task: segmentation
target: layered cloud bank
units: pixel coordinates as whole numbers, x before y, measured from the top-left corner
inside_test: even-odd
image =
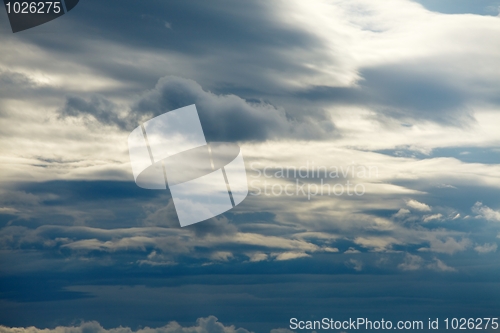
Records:
[[[58,320],[98,320],[105,327],[150,325],[156,332],[248,332],[219,322],[215,317],[201,318],[194,327],[163,323],[173,320],[184,322],[212,313],[227,322],[221,313],[241,320],[241,309],[256,315],[248,320],[265,323],[267,332],[291,313],[334,310],[348,316],[359,309],[400,309],[427,317],[445,309],[455,316],[473,309],[483,318],[488,310],[498,308],[498,245],[500,233],[500,141],[499,120],[500,100],[500,20],[495,0],[466,11],[463,1],[450,6],[403,0],[375,1],[248,1],[241,3],[184,1],[168,2],[122,0],[118,9],[110,2],[88,0],[62,19],[23,34],[6,34],[1,23],[0,66],[0,286],[0,322],[9,325],[54,327]],[[242,148],[251,194],[237,209],[189,228],[180,229],[170,192],[138,189],[133,182],[127,147],[128,132],[150,117],[190,104],[196,104],[208,141],[237,141]],[[58,332],[137,332],[127,328],[105,329],[94,321],[75,327],[60,327]],[[423,302],[434,312],[422,314]],[[124,311],[107,314],[111,305]],[[117,320],[106,323],[107,315]],[[279,312],[279,319],[269,317]]]

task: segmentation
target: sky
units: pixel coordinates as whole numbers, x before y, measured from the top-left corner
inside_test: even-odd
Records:
[[[363,318],[399,321],[458,318],[498,317],[500,306],[500,200],[500,1],[318,0],[259,1],[123,0],[117,1],[82,0],[71,12],[38,27],[12,34],[6,12],[0,9],[0,333],[291,333],[290,318],[307,320]],[[237,142],[244,158],[250,195],[234,209],[208,220],[181,228],[169,190],[145,190],[134,183],[127,145],[128,134],[140,124],[156,116],[195,103],[207,142]]]

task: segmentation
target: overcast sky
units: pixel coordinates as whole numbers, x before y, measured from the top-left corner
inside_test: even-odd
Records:
[[[82,0],[71,12],[43,25],[13,34],[5,11],[0,10],[0,326],[0,333],[21,332],[10,327],[56,328],[55,332],[121,333],[220,332],[286,332],[291,316],[305,319],[365,317],[399,320],[456,317],[496,317],[500,308],[499,262],[500,214],[500,0],[465,1],[353,0],[222,1]],[[209,220],[181,229],[169,191],[143,190],[134,184],[127,146],[128,133],[141,123],[159,114],[196,103],[206,140],[238,142],[245,160],[250,195],[235,209]],[[327,194],[317,192],[324,185],[345,191]],[[278,191],[288,187],[291,195]]]

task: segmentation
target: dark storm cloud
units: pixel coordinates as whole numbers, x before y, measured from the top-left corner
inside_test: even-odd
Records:
[[[285,136],[309,139],[325,138],[334,128],[321,109],[331,103],[338,104],[346,103],[358,105],[372,109],[380,114],[402,120],[427,120],[445,124],[462,126],[472,120],[469,102],[479,99],[498,105],[498,92],[494,91],[489,97],[476,90],[477,81],[467,87],[461,86],[452,76],[442,77],[432,69],[437,65],[420,64],[418,68],[410,64],[365,68],[360,70],[358,87],[319,86],[304,87],[302,92],[296,94],[284,83],[318,75],[319,70],[303,65],[316,62],[342,65],[342,51],[337,58],[325,54],[325,50],[332,47],[299,27],[288,26],[279,21],[265,2],[258,1],[228,4],[225,0],[206,3],[187,1],[156,2],[124,0],[117,6],[111,2],[89,0],[82,3],[69,14],[39,28],[26,31],[16,37],[45,49],[50,47],[51,53],[63,59],[71,59],[81,65],[76,71],[86,67],[95,73],[125,84],[119,88],[102,88],[106,97],[138,95],[157,81],[159,76],[176,75],[189,78],[217,95],[235,94],[246,100],[259,101],[263,99],[284,108],[294,130]],[[113,123],[128,131],[139,118],[133,114],[123,117],[113,105],[98,97],[85,98],[74,96],[66,101],[65,113],[70,114],[91,112],[105,124]],[[258,119],[244,117],[241,121],[250,120],[249,125],[233,131],[227,128],[220,129],[224,124],[211,122],[209,131],[221,137],[233,137],[240,140],[269,138],[270,128],[283,131],[276,123],[257,128]],[[54,23],[63,36],[39,32]],[[131,59],[123,55],[128,49],[142,51]],[[313,100],[312,105],[320,105],[320,109],[308,107],[307,100]],[[108,49],[101,47],[107,40],[113,44]],[[70,38],[77,28],[79,40]],[[95,41],[95,34],[99,35],[99,42]],[[318,128],[309,123],[319,123]],[[319,103],[322,98],[328,104]],[[253,125],[252,134],[247,133]],[[183,96],[173,96],[179,100]]]
[[[194,81],[176,77],[165,77],[160,80],[154,89],[144,94],[133,108],[133,112],[145,112],[157,115],[191,104],[196,104],[200,117],[203,129],[208,141],[264,140],[274,138],[284,138],[291,137],[299,139],[317,139],[331,136],[334,126],[325,114],[313,115],[300,121],[293,120],[283,109],[262,102],[258,103],[246,101],[235,95],[217,95],[202,89],[200,85]]]
[[[113,91],[119,95],[134,93],[155,83],[159,77],[171,74],[186,76],[186,72],[193,73],[189,77],[215,91],[219,88],[245,89],[261,93],[270,89],[279,90],[279,76],[291,73],[315,74],[316,70],[310,69],[293,56],[292,50],[310,51],[320,48],[322,44],[319,40],[299,27],[286,26],[277,21],[269,4],[261,1],[233,2],[218,0],[213,2],[179,1],[164,2],[123,0],[118,7],[114,2],[88,0],[79,4],[71,13],[42,26],[16,34],[15,38],[34,44],[44,50],[48,49],[62,59],[70,59],[103,75],[134,86]],[[127,49],[141,50],[141,54],[133,55],[134,59],[129,59],[124,53]],[[160,65],[137,66],[159,58],[165,62]],[[178,57],[187,63],[176,68]],[[112,46],[106,48],[108,41]],[[97,43],[105,45],[102,49]],[[94,46],[100,49],[97,53]],[[73,37],[78,33],[78,39]]]
[[[173,76],[161,78],[155,88],[143,94],[127,114],[121,115],[117,105],[103,97],[94,95],[87,99],[75,96],[67,97],[64,106],[59,110],[61,117],[86,117],[91,116],[100,123],[106,125],[114,125],[123,130],[131,130],[139,124],[139,119],[157,116],[166,112],[192,104],[196,104],[202,125],[207,141],[229,141],[260,140],[286,138],[305,139],[320,139],[334,136],[334,126],[325,112],[318,112],[297,118],[290,115],[283,109],[264,102],[256,101],[249,102],[235,95],[217,95],[205,90],[195,81]]]

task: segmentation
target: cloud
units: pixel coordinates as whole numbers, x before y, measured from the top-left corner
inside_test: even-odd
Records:
[[[440,260],[436,258],[434,258],[434,262],[427,265],[427,268],[437,271],[444,272],[455,272],[458,270],[454,268],[447,265],[443,262]]]
[[[302,252],[282,252],[284,253],[275,254],[275,257],[277,261],[281,261],[290,260],[307,257],[310,257],[310,255],[306,253]]]
[[[485,205],[481,202],[476,202],[472,208],[472,211],[477,214],[478,214],[478,216],[490,221],[495,221],[500,222],[500,212],[492,209]]]
[[[0,214],[9,214],[18,213],[19,211],[17,209],[9,207],[0,207]]]
[[[476,245],[474,248],[475,251],[481,254],[493,252],[496,252],[497,248],[497,244],[495,243],[486,243],[482,245]]]
[[[264,261],[268,259],[268,255],[264,253],[257,253],[259,252],[255,253],[247,254],[250,260],[250,262],[255,262]]]
[[[405,257],[404,262],[398,265],[398,268],[405,271],[411,271],[420,269],[424,263],[424,259],[420,256],[414,255],[407,253]]]
[[[455,268],[448,266],[438,258],[433,258],[432,262],[428,263],[421,257],[417,255],[413,255],[409,253],[406,253],[404,260],[401,264],[397,265],[399,269],[405,271],[414,271],[422,269],[428,269],[436,271],[445,272],[453,272],[457,271]]]
[[[352,254],[361,253],[360,251],[352,247],[348,247],[350,248],[343,253],[346,254]]]
[[[428,215],[424,217],[423,222],[426,223],[433,220],[439,220],[444,216],[440,213],[437,214],[429,215]]]
[[[204,132],[208,141],[224,141],[263,140],[277,138],[291,138],[318,139],[332,137],[334,129],[333,123],[326,113],[311,113],[299,120],[295,119],[283,109],[264,102],[257,101],[249,102],[235,95],[218,95],[205,90],[195,81],[173,76],[168,76],[159,80],[155,88],[145,93],[132,107],[132,114],[138,113],[156,115],[192,104],[196,104]]]
[[[58,326],[53,329],[41,329],[34,327],[12,327],[0,326],[0,333],[252,333],[244,328],[236,328],[234,325],[226,326],[218,320],[215,316],[210,316],[205,318],[198,318],[195,326],[182,326],[175,321],[171,322],[164,326],[156,328],[146,327],[135,331],[128,327],[121,327],[107,329],[103,328],[98,322],[94,321],[81,323],[79,326]]]
[[[59,111],[61,117],[82,117],[87,118],[90,116],[100,123],[106,125],[114,125],[123,130],[131,130],[138,125],[140,116],[136,113],[130,113],[126,116],[121,116],[119,106],[102,96],[98,95],[93,95],[87,99],[77,96],[71,96],[67,97],[64,106]]]
[[[141,265],[160,266],[167,266],[174,265],[177,264],[173,261],[169,260],[168,256],[166,256],[162,254],[158,254],[157,251],[152,251],[147,257],[147,259],[139,260],[137,262],[141,267]]]
[[[409,199],[411,200],[406,201],[407,206],[416,210],[421,211],[431,211],[431,207],[426,204],[413,199]]]
[[[349,259],[351,260],[345,262],[346,266],[347,266],[354,269],[354,270],[359,272],[362,271],[363,267],[363,262],[359,260],[353,259]]]
[[[391,249],[392,245],[397,244],[401,244],[402,240],[396,238],[391,236],[369,236],[365,237],[358,237],[354,239],[354,242],[366,248],[370,248],[374,251],[379,252],[383,252]]]
[[[219,251],[215,252],[210,255],[210,259],[214,260],[215,261],[221,261],[226,262],[233,258],[234,257],[232,253],[227,251]]]
[[[464,251],[472,245],[471,241],[467,238],[463,238],[459,241],[452,237],[447,237],[444,241],[434,236],[430,241],[430,248],[421,248],[418,250],[424,252],[428,251],[440,253],[454,254],[455,253]]]
[[[409,213],[410,215],[410,210],[403,208],[401,208],[397,213],[393,215],[393,217],[398,218],[403,218],[407,216]]]
[[[294,333],[294,332],[288,329],[283,328],[279,328],[277,329],[273,329],[269,332],[272,333]]]
[[[104,125],[113,125],[124,131],[130,131],[144,121],[166,112],[192,104],[196,105],[207,141],[229,141],[262,140],[281,138],[319,139],[332,138],[335,134],[335,127],[330,117],[323,111],[310,112],[304,116],[288,114],[285,109],[260,101],[247,101],[235,95],[218,95],[204,90],[196,81],[173,76],[167,76],[159,80],[154,89],[144,92],[137,101],[133,102],[128,111],[106,98],[95,94],[87,98],[76,96],[67,97],[63,107],[58,110],[61,118],[69,117],[82,118],[89,124],[90,118]]]

